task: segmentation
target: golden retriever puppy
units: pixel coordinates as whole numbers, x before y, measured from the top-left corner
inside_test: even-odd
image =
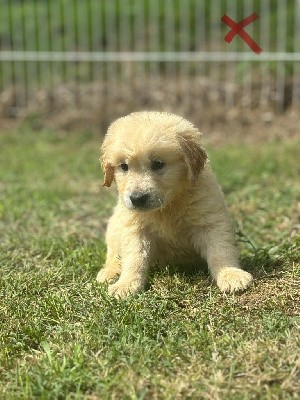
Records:
[[[197,263],[202,257],[206,260],[212,277],[223,292],[233,292],[247,288],[252,280],[252,276],[240,268],[233,230],[231,225],[221,189],[212,171],[205,151],[200,142],[201,135],[195,127],[185,119],[172,114],[157,112],[137,112],[116,120],[109,128],[102,147],[102,164],[105,172],[104,185],[109,187],[115,179],[119,195],[118,203],[108,224],[106,237],[107,245],[107,256],[104,268],[99,271],[97,278],[98,282],[109,281],[119,275],[119,280],[109,286],[109,293],[114,296],[123,298],[131,294],[136,294],[144,289],[147,273],[151,266],[180,262]]]

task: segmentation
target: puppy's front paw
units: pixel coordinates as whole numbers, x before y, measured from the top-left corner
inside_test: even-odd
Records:
[[[104,282],[112,280],[118,273],[119,272],[117,269],[113,269],[105,267],[106,268],[101,269],[97,275],[96,280],[100,283],[104,283]]]
[[[134,295],[142,291],[143,289],[143,285],[135,281],[127,282],[117,281],[117,282],[109,286],[108,291],[109,295],[119,298],[123,299],[129,296],[130,295]]]
[[[226,267],[220,271],[216,279],[217,284],[221,291],[226,292],[234,292],[246,289],[251,283],[253,279],[251,274],[243,270],[236,268],[230,267]]]

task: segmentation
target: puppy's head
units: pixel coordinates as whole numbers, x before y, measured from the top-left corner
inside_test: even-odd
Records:
[[[155,112],[137,112],[116,120],[109,128],[102,147],[102,164],[105,173],[104,186],[111,186],[112,182],[116,181],[119,195],[127,208],[133,210],[147,210],[160,209],[169,204],[179,196],[184,195],[184,191],[196,183],[199,175],[205,164],[207,156],[200,142],[200,134],[192,124],[180,117],[172,114]]]

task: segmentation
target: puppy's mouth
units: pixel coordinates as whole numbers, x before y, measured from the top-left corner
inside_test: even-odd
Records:
[[[125,195],[124,198],[124,202],[126,207],[131,210],[142,210],[144,211],[157,209],[162,208],[163,203],[161,199],[156,195],[150,192],[139,192],[135,191]]]

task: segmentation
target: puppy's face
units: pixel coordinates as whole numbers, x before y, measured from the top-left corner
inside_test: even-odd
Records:
[[[140,148],[135,151],[129,151],[125,148],[121,156],[115,164],[115,178],[120,196],[125,205],[128,209],[147,210],[162,208],[173,200],[184,184],[186,173],[185,164],[175,149],[164,149],[156,147],[144,150]]]
[[[183,193],[196,179],[205,162],[206,154],[198,142],[200,135],[188,122],[170,114],[149,112],[143,112],[129,115],[116,121],[110,128],[103,144],[103,163],[106,175],[104,185],[109,186],[114,178],[115,179],[120,197],[125,206],[131,210],[149,210],[162,209]],[[187,130],[182,121],[188,124],[189,131]],[[194,131],[191,134],[191,127]]]

